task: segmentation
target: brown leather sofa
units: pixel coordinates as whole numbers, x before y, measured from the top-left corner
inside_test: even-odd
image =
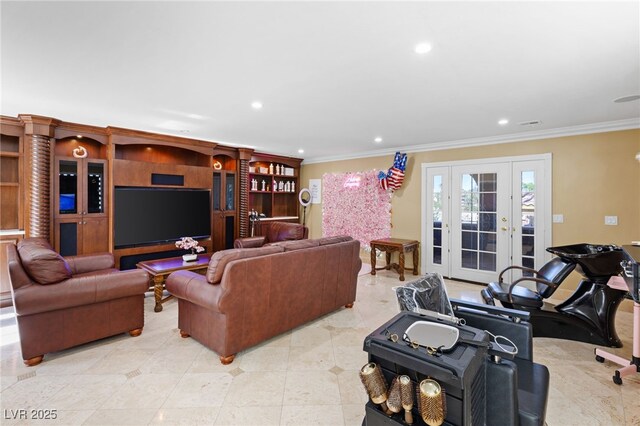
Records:
[[[234,248],[252,248],[261,247],[268,244],[282,241],[308,239],[308,228],[302,224],[274,221],[261,221],[259,227],[259,232],[262,236],[249,237],[236,239],[234,242]]]
[[[173,272],[166,281],[167,290],[178,299],[179,307],[178,326],[183,337],[192,337],[218,354],[223,364],[231,363],[238,352],[334,311],[343,306],[352,307],[356,297],[357,277],[362,263],[360,257],[360,242],[349,237],[330,237],[314,240],[286,241],[259,248],[226,250],[214,253],[205,276],[188,271]]]
[[[133,337],[141,334],[144,323],[144,294],[149,288],[148,275],[143,270],[121,271],[114,269],[114,257],[108,253],[64,258],[54,251],[45,239],[29,238],[7,248],[9,273],[23,359],[27,366],[39,365],[46,353],[58,351],[95,340],[128,331]]]

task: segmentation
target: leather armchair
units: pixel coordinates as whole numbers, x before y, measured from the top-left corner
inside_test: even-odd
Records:
[[[260,223],[260,230],[261,236],[242,238],[234,240],[234,248],[254,248],[261,247],[270,243],[289,240],[299,240],[308,238],[308,228],[302,224],[285,222],[271,221],[264,221]]]
[[[13,303],[16,314],[22,354],[25,364],[31,366],[39,364],[43,359],[45,353],[58,351],[95,340],[125,332],[133,336],[140,335],[144,324],[144,294],[149,288],[148,275],[143,270],[120,271],[114,268],[114,258],[110,253],[62,258],[43,238],[28,238],[15,245],[8,245],[7,252]]]

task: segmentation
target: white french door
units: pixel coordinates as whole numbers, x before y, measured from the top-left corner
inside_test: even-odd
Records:
[[[449,266],[449,226],[450,216],[449,212],[450,202],[449,184],[450,178],[450,167],[431,167],[426,170],[426,181],[428,195],[423,206],[423,231],[425,227],[425,212],[427,212],[428,220],[427,232],[422,236],[422,265],[427,265],[427,272],[437,272],[444,276],[450,277]],[[423,193],[425,180],[423,176]],[[425,255],[429,259],[425,262]]]
[[[508,226],[510,221],[510,170],[508,162],[487,164],[454,166],[451,170],[451,247],[453,255],[451,257],[451,277],[473,281],[488,282],[496,278],[496,273],[510,265],[509,252],[510,234]]]
[[[551,215],[550,202],[551,182],[550,177],[551,155],[456,162],[445,164],[423,164],[423,213],[422,262],[428,272],[439,272],[444,276],[478,282],[496,281],[500,271],[511,265],[522,265],[538,269],[548,258],[544,249],[551,243],[550,227]],[[517,278],[508,274],[505,278],[509,280]]]

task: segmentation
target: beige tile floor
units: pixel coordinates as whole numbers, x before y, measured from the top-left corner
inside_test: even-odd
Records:
[[[239,354],[231,365],[222,366],[215,354],[192,339],[181,339],[177,327],[177,303],[169,300],[162,313],[154,313],[151,294],[145,301],[145,327],[142,336],[134,338],[124,334],[58,353],[47,354],[42,365],[28,368],[22,364],[12,310],[0,310],[0,411],[0,424],[129,425],[165,424],[252,425],[361,425],[367,398],[356,372],[368,359],[361,346],[365,337],[399,311],[391,287],[399,284],[396,274],[384,271],[375,276],[363,275],[359,278],[357,299],[354,308],[340,310]],[[547,419],[548,425],[640,425],[640,377],[626,378],[622,387],[612,383],[613,365],[595,363],[593,356],[593,345],[560,340],[537,338],[535,342],[535,360],[548,366],[552,374]],[[626,345],[618,353],[626,358],[631,354],[631,313],[619,312],[617,319],[618,332]],[[465,283],[447,282],[450,297],[478,300],[481,287]],[[31,420],[11,420],[12,413],[31,409],[56,410],[57,421]]]

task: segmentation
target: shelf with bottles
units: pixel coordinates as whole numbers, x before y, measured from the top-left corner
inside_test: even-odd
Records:
[[[249,175],[270,176],[275,176],[293,178],[297,177],[297,169],[277,162],[253,161],[249,167]]]
[[[279,177],[273,176],[269,179],[260,178],[260,175],[256,175],[249,173],[249,193],[288,193],[295,194],[297,186],[296,178],[291,178],[283,176]]]

